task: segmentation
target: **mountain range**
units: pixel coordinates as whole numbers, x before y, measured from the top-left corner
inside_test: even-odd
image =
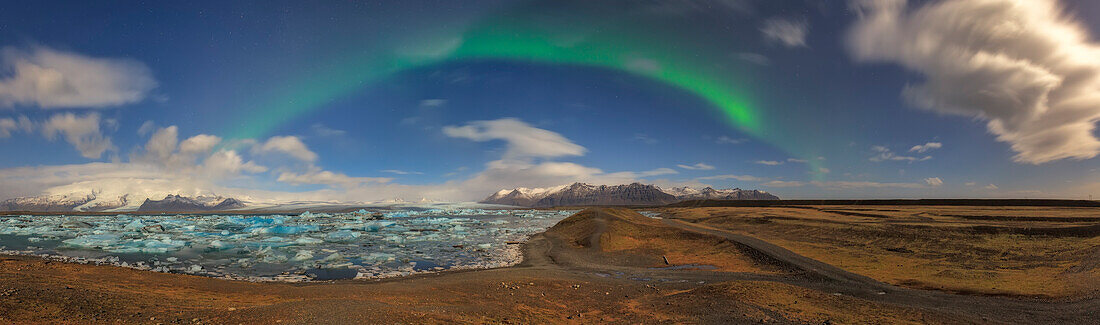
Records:
[[[139,201],[129,194],[114,197],[104,196],[97,192],[93,191],[86,194],[46,195],[16,198],[0,201],[0,211],[57,212],[102,212],[106,211],[181,212],[208,211],[218,211],[240,209],[246,206],[245,202],[235,198],[207,195],[191,197],[170,194],[161,200],[147,198],[143,201]]]
[[[234,198],[225,198],[218,196],[210,196],[186,197],[178,195],[168,195],[162,200],[158,200],[146,199],[137,210],[143,212],[157,211],[168,212],[220,211],[239,209],[246,207],[244,203]]]
[[[484,199],[480,203],[533,207],[580,206],[619,206],[642,205],[664,205],[689,200],[779,200],[777,196],[758,190],[726,189],[714,189],[710,187],[699,189],[688,187],[675,187],[666,190],[654,185],[636,183],[621,185],[593,185],[582,183],[575,183],[570,185],[547,188],[518,188],[501,190]]]

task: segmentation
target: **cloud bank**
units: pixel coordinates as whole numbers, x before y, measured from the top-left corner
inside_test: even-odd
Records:
[[[976,0],[951,0],[930,3],[909,11],[904,0],[860,0],[852,2],[860,17],[848,34],[848,44],[851,54],[856,61],[895,63],[924,76],[924,83],[906,86],[901,94],[917,107],[943,113],[976,117],[985,120],[987,129],[1016,152],[1014,160],[1023,163],[1037,164],[1063,159],[1089,159],[1100,153],[1100,142],[1092,132],[1100,116],[1100,47],[1091,41],[1086,30],[1054,1]]]
[[[144,64],[133,60],[114,58],[96,58],[74,53],[60,51],[44,47],[35,47],[28,50],[7,47],[0,51],[0,67],[4,74],[0,74],[0,105],[9,107],[17,105],[36,106],[43,108],[101,108],[138,102],[144,99],[157,84],[150,71]]]

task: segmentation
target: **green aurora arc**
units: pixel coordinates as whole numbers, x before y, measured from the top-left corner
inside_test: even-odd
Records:
[[[248,119],[237,119],[227,139],[256,139],[268,136],[278,127],[314,110],[322,109],[330,102],[345,97],[403,71],[462,61],[493,60],[607,69],[656,81],[692,94],[704,100],[719,111],[729,125],[743,133],[769,144],[793,156],[805,159],[816,179],[820,163],[808,153],[799,153],[794,144],[766,134],[762,113],[754,108],[748,96],[740,90],[746,88],[731,75],[714,68],[711,60],[700,55],[706,51],[689,42],[677,41],[677,35],[666,35],[667,28],[629,16],[580,10],[557,16],[546,15],[545,8],[522,6],[514,10],[479,21],[457,38],[428,37],[416,40],[418,46],[396,46],[385,51],[364,51],[336,60],[341,64],[320,73],[311,73],[252,108]],[[408,39],[401,39],[393,44],[409,44]]]

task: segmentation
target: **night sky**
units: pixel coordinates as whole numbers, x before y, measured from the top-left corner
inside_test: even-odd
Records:
[[[1095,1],[750,1],[653,1],[348,1],[160,2],[38,1],[0,4],[0,167],[0,199],[40,195],[227,195],[262,200],[376,201],[390,199],[460,201],[477,200],[501,188],[554,186],[580,181],[601,184],[642,183],[760,189],[788,198],[1046,197],[1083,198],[1100,193],[1100,141],[1094,128],[1100,113],[1100,7]]]

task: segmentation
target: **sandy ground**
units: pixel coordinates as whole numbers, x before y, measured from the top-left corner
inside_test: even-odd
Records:
[[[24,257],[0,256],[0,323],[203,323],[224,324],[411,323],[802,323],[1089,323],[1100,317],[1100,303],[1094,299],[1053,299],[957,294],[900,287],[846,271],[754,237],[706,225],[677,220],[650,219],[626,209],[589,209],[568,218],[543,234],[534,236],[525,246],[525,263],[510,268],[442,273],[378,281],[342,281],[298,284],[237,282],[188,275],[155,273],[116,267],[69,264]],[[687,264],[713,265],[715,269],[666,267]]]

